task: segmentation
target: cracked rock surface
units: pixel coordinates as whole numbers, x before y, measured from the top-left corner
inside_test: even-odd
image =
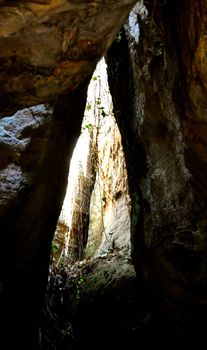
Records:
[[[49,101],[59,94],[74,90],[93,70],[97,62],[102,56],[110,45],[122,25],[134,3],[134,0],[100,1],[43,0],[27,1],[4,1],[0,3],[0,83],[1,87],[0,100],[0,116],[11,113],[23,107],[30,106]]]

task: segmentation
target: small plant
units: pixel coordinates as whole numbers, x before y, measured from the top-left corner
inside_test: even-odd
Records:
[[[92,79],[94,81],[96,81],[101,78],[100,77],[98,74],[97,76],[93,76]]]
[[[78,302],[80,298],[80,296],[81,288],[85,280],[83,276],[81,274],[77,281],[76,290],[76,301]]]
[[[90,131],[93,130],[94,126],[93,124],[89,123],[85,125],[84,125],[82,129],[84,130],[87,129]]]
[[[87,103],[86,108],[87,111],[91,110],[92,106],[91,103]]]
[[[59,248],[57,244],[54,242],[52,242],[51,250],[53,255],[55,255],[57,252]]]

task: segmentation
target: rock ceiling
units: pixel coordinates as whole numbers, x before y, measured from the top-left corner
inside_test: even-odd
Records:
[[[0,115],[11,114],[20,108],[50,101],[59,94],[68,92],[75,89],[83,79],[92,72],[97,62],[109,47],[135,2],[134,0],[118,0],[114,1],[104,0],[89,1],[85,0],[58,0],[4,1],[0,0],[0,83],[1,87],[0,98]]]

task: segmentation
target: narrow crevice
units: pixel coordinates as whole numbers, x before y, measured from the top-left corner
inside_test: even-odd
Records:
[[[122,29],[119,40],[115,40],[107,53],[106,58],[108,69],[108,73],[109,85],[113,101],[114,109],[114,114],[121,134],[123,147],[125,155],[129,186],[129,190],[131,198],[131,233],[132,257],[139,276],[143,275],[142,265],[145,254],[144,243],[144,227],[143,229],[144,206],[141,189],[139,183],[146,173],[146,156],[141,142],[138,137],[136,127],[134,123],[136,119],[135,115],[136,111],[134,109],[133,102],[135,98],[135,93],[133,85],[133,81],[132,68],[130,64],[129,48],[129,44],[127,40],[125,30]]]

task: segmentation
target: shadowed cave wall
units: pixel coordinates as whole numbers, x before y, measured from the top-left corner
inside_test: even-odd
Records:
[[[49,1],[0,1],[0,83],[1,149],[0,168],[1,185],[0,212],[1,241],[0,264],[0,319],[2,326],[2,343],[7,348],[12,348],[12,344],[23,349],[38,349],[38,332],[41,308],[46,287],[48,274],[49,257],[52,238],[60,211],[66,187],[69,160],[80,130],[85,103],[87,86],[97,62],[109,47],[135,2],[131,0],[89,2],[85,1],[47,0]],[[29,110],[24,107],[36,106],[41,103],[49,103]]]
[[[203,337],[206,326],[206,242],[206,142],[205,138],[206,118],[206,29],[206,2],[181,1],[153,2],[146,4],[149,12],[147,19],[138,9],[134,9],[138,19],[140,31],[138,40],[132,36],[129,22],[125,24],[121,41],[113,44],[108,53],[109,80],[113,99],[116,119],[121,131],[129,177],[129,185],[132,202],[132,254],[139,278],[144,273],[145,280],[149,285],[155,317],[162,329],[171,328],[184,339],[197,338],[197,333]],[[194,331],[189,335],[189,329]]]
[[[207,0],[169,0],[165,1],[146,1],[148,16],[140,10],[139,5],[135,11],[140,27],[139,41],[132,36],[127,22],[122,31],[121,40],[116,40],[107,54],[110,87],[114,106],[114,113],[121,132],[128,174],[130,195],[132,200],[131,229],[132,256],[139,282],[152,303],[153,315],[161,330],[171,328],[173,332],[189,338],[203,335],[206,325],[206,249],[207,152],[206,147],[206,78],[206,36]],[[21,348],[36,348],[35,339],[42,297],[45,289],[49,258],[50,244],[62,203],[67,177],[66,165],[82,120],[88,81],[80,85],[86,76],[90,75],[97,61],[106,51],[134,2],[123,2],[116,14],[116,23],[105,22],[101,15],[100,23],[105,26],[104,30],[94,31],[94,23],[98,24],[98,7],[92,7],[89,17],[94,19],[88,31],[84,25],[70,36],[71,25],[77,28],[75,7],[69,24],[65,15],[72,8],[62,0],[57,12],[56,1],[48,5],[25,5],[21,7],[21,13],[2,7],[0,13],[2,19],[0,31],[1,93],[0,113],[4,124],[7,117],[21,108],[39,103],[50,102],[55,108],[53,113],[44,113],[45,127],[36,128],[31,121],[31,115],[25,117],[25,129],[16,137],[22,140],[29,137],[28,154],[12,135],[10,143],[4,133],[1,142],[1,234],[0,273],[1,318],[4,325],[5,338],[10,341],[11,331]],[[51,36],[55,39],[50,49],[52,54],[49,60],[38,40],[45,38],[50,41]],[[87,17],[86,8],[78,3],[83,24]],[[34,42],[29,39],[26,27],[31,20],[33,24],[30,29],[31,38],[35,26]],[[66,95],[54,101],[58,95],[68,91]],[[58,26],[58,19],[62,12],[62,24]],[[18,112],[19,121],[23,116],[22,112]],[[38,141],[36,146],[31,145],[34,140]],[[106,42],[101,40],[106,33]],[[42,59],[46,61],[46,66],[42,65]],[[56,44],[60,40],[63,45]]]

